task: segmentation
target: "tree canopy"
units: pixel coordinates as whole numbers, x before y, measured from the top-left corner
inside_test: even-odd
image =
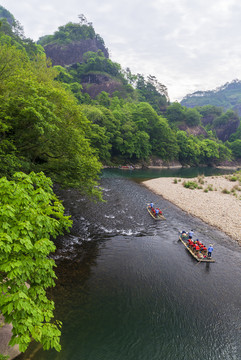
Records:
[[[3,160],[2,169],[2,174],[12,173],[17,169],[27,171],[43,171],[54,180],[65,186],[74,186],[91,195],[99,195],[95,186],[101,166],[85,134],[90,130],[90,123],[84,116],[74,96],[59,83],[55,81],[56,71],[49,66],[44,56],[38,56],[32,61],[20,50],[3,44],[0,48],[1,65],[0,72],[1,83],[0,90],[1,103],[0,108],[0,155]],[[5,154],[11,157],[14,166],[5,161]]]
[[[21,173],[16,173],[10,181],[5,177],[0,178],[0,281],[0,289],[1,293],[0,302],[1,313],[5,316],[5,321],[13,325],[11,345],[18,344],[20,351],[25,351],[32,339],[43,344],[44,349],[55,348],[58,352],[61,348],[59,340],[61,323],[53,320],[54,303],[46,297],[46,288],[54,285],[55,274],[53,269],[56,263],[47,256],[56,249],[50,237],[54,238],[64,230],[69,228],[71,224],[69,217],[64,215],[64,208],[53,192],[51,180],[42,173],[36,174],[32,173],[28,175]]]
[[[96,34],[94,29],[92,23],[87,21],[86,17],[82,13],[79,17],[79,23],[70,22],[63,26],[60,26],[56,32],[52,35],[46,35],[40,38],[38,42],[40,45],[45,46],[52,43],[63,44],[67,44],[71,42],[76,41],[90,39],[95,39],[104,46],[104,41],[99,34]]]

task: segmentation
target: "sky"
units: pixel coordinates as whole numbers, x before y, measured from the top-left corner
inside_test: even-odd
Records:
[[[199,90],[212,90],[236,79],[241,79],[241,0],[235,0],[100,0],[0,0],[0,4],[13,14],[16,20],[20,22],[24,29],[25,36],[37,41],[41,36],[53,34],[61,26],[70,22],[79,23],[78,15],[84,14],[88,22],[92,23],[96,33],[102,37],[109,52],[111,60],[120,64],[124,70],[127,66],[133,74],[152,75],[156,77],[158,81],[166,86],[171,101],[180,101],[186,95]]]

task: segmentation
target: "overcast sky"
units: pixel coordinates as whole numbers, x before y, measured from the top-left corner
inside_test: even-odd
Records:
[[[0,0],[0,4],[12,13],[24,28],[25,36],[37,41],[40,36],[54,33],[59,27],[71,21],[78,23],[78,14],[84,14],[88,21],[92,23],[95,30],[103,39],[109,51],[111,60],[119,63],[122,68],[129,67],[134,74],[153,75],[162,83],[167,86],[171,101],[180,100],[187,94],[199,90],[211,90],[235,79],[241,79],[241,0],[95,0]]]

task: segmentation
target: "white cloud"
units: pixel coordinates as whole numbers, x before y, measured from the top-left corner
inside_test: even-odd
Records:
[[[171,100],[179,100],[188,93],[198,90],[212,89],[236,78],[241,78],[241,50],[240,46],[241,28],[241,3],[237,0],[151,0],[147,2],[142,0],[104,0],[100,3],[96,0],[89,0],[81,3],[77,0],[40,0],[2,0],[1,5],[11,12],[20,22],[24,28],[26,36],[36,40],[41,36],[53,33],[60,26],[70,21],[78,22],[78,14],[84,14],[88,21],[92,22],[96,32],[102,36],[110,52],[112,60],[118,62],[123,67],[129,67],[132,72],[146,75],[151,74],[156,76],[158,80],[167,86]]]

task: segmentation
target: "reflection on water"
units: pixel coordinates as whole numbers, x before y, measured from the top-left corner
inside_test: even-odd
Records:
[[[159,169],[138,169],[134,170],[112,169],[104,169],[102,173],[102,177],[105,178],[115,177],[120,178],[120,177],[127,178],[140,179],[143,181],[154,178],[163,177],[179,177],[190,178],[204,175],[205,176],[216,176],[225,174],[229,174],[234,172],[234,170],[214,168],[212,167],[195,167],[193,168],[181,168]]]
[[[50,293],[56,304],[56,318],[63,320],[62,340],[62,352],[36,350],[36,345],[32,344],[28,352],[18,359],[51,360],[199,360],[237,360],[241,358],[240,336],[241,332],[240,266],[241,256],[240,248],[225,235],[189,215],[137,183],[121,177],[102,177],[102,183],[106,203],[91,204],[74,191],[69,191],[61,194],[66,208],[73,216],[74,224],[70,234],[59,238],[56,244],[58,248],[54,257],[58,266],[57,271],[58,280],[56,286]],[[178,240],[178,229],[195,229],[195,236],[204,241],[214,243],[215,264],[197,263]],[[159,205],[166,217],[166,221],[155,222],[146,211],[145,204],[151,200]]]

